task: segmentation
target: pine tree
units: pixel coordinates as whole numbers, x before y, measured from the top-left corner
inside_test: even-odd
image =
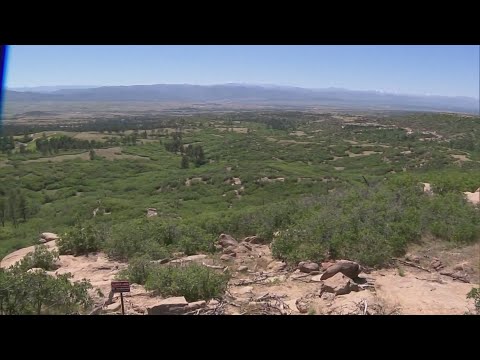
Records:
[[[18,195],[18,207],[21,215],[24,221],[28,220],[27,219],[28,207],[26,199],[23,193],[20,193],[19,197]]]
[[[181,164],[181,168],[184,169],[190,168],[189,167],[189,159],[186,155],[182,156]]]

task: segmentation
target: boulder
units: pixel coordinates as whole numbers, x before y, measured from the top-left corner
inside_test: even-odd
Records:
[[[319,270],[319,266],[317,263],[311,262],[300,262],[298,265],[298,267],[300,271],[305,273],[309,273],[313,271],[317,271]]]
[[[45,242],[53,241],[54,240],[58,240],[59,238],[59,236],[57,234],[48,232],[45,232],[40,235],[40,238],[45,240]]]
[[[267,241],[266,240],[258,236],[248,236],[250,237],[246,237],[243,241],[251,244],[263,244]]]
[[[181,314],[187,311],[187,307],[189,304],[183,296],[181,297],[172,297],[162,300],[156,305],[147,308],[148,315],[158,315],[177,314]]]
[[[231,236],[227,234],[221,234],[217,242],[220,245],[224,248],[231,246],[237,246],[238,244],[238,242]]]
[[[311,281],[316,282],[322,282],[321,277],[321,275],[316,275],[312,277],[311,280]]]
[[[326,280],[334,276],[339,272],[351,279],[356,279],[361,271],[360,265],[358,263],[350,261],[342,260],[327,268],[327,269],[323,274],[321,278],[322,280]]]
[[[335,275],[323,281],[320,294],[325,292],[330,293],[337,295],[344,295],[349,293],[352,291],[359,291],[359,286],[353,282],[350,278],[346,276],[341,273],[337,272]]]
[[[43,244],[47,242],[46,240],[41,238],[40,240],[39,238],[39,242]]]
[[[297,299],[295,302],[296,307],[300,313],[304,314],[308,312],[309,304],[301,299]]]
[[[193,255],[185,257],[180,258],[180,259],[173,260],[170,262],[174,264],[177,263],[194,262],[198,262],[203,260],[207,258],[207,255],[201,254],[197,255]]]
[[[148,208],[147,211],[147,217],[153,217],[158,216],[157,209],[155,208]]]
[[[242,272],[246,271],[248,270],[248,266],[246,266],[242,265],[244,266],[239,266],[237,270],[237,271]]]

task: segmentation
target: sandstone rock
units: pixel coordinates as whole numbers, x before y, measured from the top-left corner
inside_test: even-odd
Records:
[[[312,277],[311,280],[311,281],[316,282],[322,282],[321,277],[321,275],[316,275]]]
[[[192,262],[197,262],[205,259],[206,257],[207,259],[207,255],[201,254],[197,255],[193,255],[185,257],[179,258],[181,259],[172,260],[171,263],[179,263]]]
[[[335,264],[334,262],[322,262],[321,264],[321,268],[324,272],[326,270],[331,266]]]
[[[246,271],[248,270],[248,266],[246,266],[242,265],[244,266],[239,266],[237,270],[237,271],[242,272]]]
[[[332,293],[336,295],[344,295],[349,293],[352,291],[359,291],[359,286],[349,279],[349,277],[345,276],[341,273],[338,273],[333,276],[323,281],[321,288],[321,293],[327,292]]]
[[[256,236],[249,236],[251,237],[246,237],[243,241],[247,242],[251,244],[263,244],[267,241],[266,240],[260,237]]]
[[[39,238],[39,242],[43,244],[47,242],[46,240],[41,238],[40,240]]]
[[[233,256],[227,255],[229,254],[225,254],[221,256],[220,259],[220,260],[224,261],[228,261],[233,260]]]
[[[105,307],[105,311],[109,311],[114,312],[121,310],[121,304],[120,302],[116,302],[111,304]]]
[[[176,252],[171,255],[175,258],[180,258],[185,256],[185,253],[183,252]]]
[[[47,242],[59,239],[59,236],[57,234],[48,232],[45,232],[40,235],[40,238],[45,240]]]
[[[275,271],[275,272],[285,270],[285,269],[287,266],[287,264],[283,262],[279,261],[275,261],[268,264],[267,269]]]
[[[194,302],[188,304],[186,308],[186,312],[193,311],[197,310],[206,306],[206,301],[202,301],[204,300],[200,301]]]
[[[148,208],[147,211],[147,217],[153,217],[158,216],[157,209],[155,208]]]
[[[227,234],[221,234],[217,242],[220,245],[225,248],[231,246],[237,246],[238,244],[238,242],[231,236]]]
[[[156,315],[177,314],[181,314],[185,312],[187,308],[188,303],[184,297],[173,297],[162,300],[156,305],[151,307],[147,308],[147,313],[150,315]]]
[[[342,260],[327,268],[327,269],[324,273],[321,278],[323,280],[327,280],[335,275],[339,272],[348,277],[352,279],[356,279],[361,271],[360,265],[358,263],[350,261]]]
[[[318,271],[312,271],[308,274],[313,275],[318,275],[322,272]]]
[[[221,245],[217,244],[214,245],[214,246],[216,250],[221,250],[223,247]]]
[[[312,272],[313,271],[318,271],[319,269],[319,265],[315,263],[311,262],[301,262],[298,264],[298,268],[299,268],[301,272],[308,273]]]

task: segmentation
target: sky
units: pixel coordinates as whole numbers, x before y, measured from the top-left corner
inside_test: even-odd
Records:
[[[391,93],[479,97],[480,74],[479,46],[438,46],[362,45],[348,46],[314,45],[310,46],[242,45],[154,45],[150,46],[76,45],[9,46],[6,80],[6,87],[77,85],[105,86],[114,85],[183,84],[205,85],[231,83],[271,84],[315,88],[337,87],[355,90],[377,90]]]

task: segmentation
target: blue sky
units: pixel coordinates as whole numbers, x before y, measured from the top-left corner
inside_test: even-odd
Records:
[[[10,46],[7,67],[7,87],[67,85],[92,85],[97,86],[172,83],[204,84],[245,83],[288,85],[314,88],[339,87],[357,90],[375,90],[398,93],[479,97],[479,46],[327,46],[323,45],[307,46],[266,46],[262,45],[248,46],[233,45],[223,46],[212,45],[180,46],[93,46],[63,45],[49,46],[37,45],[33,46]]]

